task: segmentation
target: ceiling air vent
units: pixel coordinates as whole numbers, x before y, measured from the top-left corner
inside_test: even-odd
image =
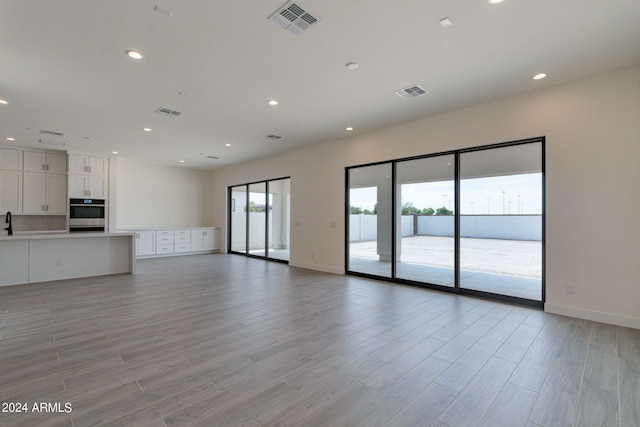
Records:
[[[418,85],[412,85],[405,88],[399,90],[394,93],[405,99],[411,99],[423,95],[428,92]]]
[[[322,20],[316,15],[313,15],[295,2],[289,1],[279,9],[271,15],[268,19],[278,24],[286,30],[296,35],[299,35],[305,32],[313,26]]]
[[[66,144],[66,143],[58,141],[49,140],[39,139],[38,142],[42,144],[48,145],[61,146],[65,146]]]
[[[271,134],[264,137],[263,138],[270,141],[276,141],[280,139],[282,139],[282,137],[277,135]]]
[[[64,134],[60,132],[51,131],[45,130],[40,130],[40,134],[45,135],[49,137],[64,137]]]
[[[177,111],[168,109],[163,107],[159,107],[159,108],[155,110],[155,113],[168,116],[177,117],[181,115],[182,113]]]

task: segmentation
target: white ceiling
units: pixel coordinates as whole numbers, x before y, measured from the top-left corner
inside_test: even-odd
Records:
[[[509,0],[494,6],[483,0],[302,0],[296,3],[321,18],[321,22],[297,37],[266,19],[285,2],[281,0],[58,0],[1,0],[0,5],[0,98],[10,103],[0,106],[0,145],[61,149],[103,155],[118,151],[120,155],[153,163],[201,169],[212,169],[370,131],[494,99],[520,94],[640,63],[640,0]],[[430,93],[408,101],[393,92],[417,83]],[[182,112],[181,117],[166,117],[153,113],[159,106]],[[145,56],[139,63],[124,55],[127,49],[139,50]],[[38,144],[39,138],[64,142],[64,147]],[[45,137],[38,132],[42,129],[64,133],[64,137]],[[444,29],[438,22],[448,16],[454,26]],[[267,141],[263,137],[272,133],[284,137],[278,141]],[[534,82],[533,74],[547,72],[548,78]],[[358,62],[358,70],[346,70],[346,62]],[[155,6],[173,13],[171,17],[154,11]],[[276,108],[266,104],[271,98],[280,101]],[[201,155],[220,156],[216,161]]]

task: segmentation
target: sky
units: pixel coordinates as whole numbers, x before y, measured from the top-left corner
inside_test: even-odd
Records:
[[[461,214],[542,214],[542,177],[540,173],[514,175],[461,180]],[[402,185],[402,204],[412,203],[414,207],[421,209],[430,207],[434,209],[444,206],[448,209],[454,210],[454,185],[452,180],[426,183],[408,184]],[[377,198],[375,187],[352,189],[350,193],[350,205],[372,210]]]

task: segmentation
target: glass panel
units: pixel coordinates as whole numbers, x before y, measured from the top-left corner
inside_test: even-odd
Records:
[[[230,195],[231,241],[231,251],[246,253],[247,219],[246,207],[247,207],[247,185],[243,185],[230,188]]]
[[[462,153],[460,159],[460,206],[461,211],[460,226],[460,287],[465,288],[541,301],[542,297],[542,143],[527,144]]]
[[[249,245],[248,252],[253,255],[262,256],[266,256],[266,220],[267,212],[266,183],[263,182],[249,185],[249,205],[247,210],[249,218]]]
[[[268,190],[269,194],[268,205],[269,218],[268,239],[268,257],[283,260],[289,260],[289,243],[290,205],[290,179],[283,179],[268,182]]]
[[[349,231],[348,264],[347,269],[351,271],[386,277],[392,276],[392,164],[387,164],[355,168],[349,170]]]
[[[401,215],[395,216],[400,223],[397,229],[400,242],[399,247],[396,251],[396,277],[414,281],[451,287],[455,285],[454,265],[455,261],[454,185],[455,169],[453,155],[440,156],[401,162],[397,163],[397,188],[396,195]]]

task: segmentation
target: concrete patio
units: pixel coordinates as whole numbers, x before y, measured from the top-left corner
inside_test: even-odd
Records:
[[[477,290],[540,301],[542,277],[542,247],[540,241],[527,241],[491,239],[461,238],[461,288]],[[413,236],[402,238],[400,260],[396,268],[396,277],[414,281],[453,287],[454,283],[453,258],[454,250],[453,237]],[[375,241],[351,242],[349,249],[349,270],[369,274],[387,277],[391,276],[391,263],[379,261]]]

